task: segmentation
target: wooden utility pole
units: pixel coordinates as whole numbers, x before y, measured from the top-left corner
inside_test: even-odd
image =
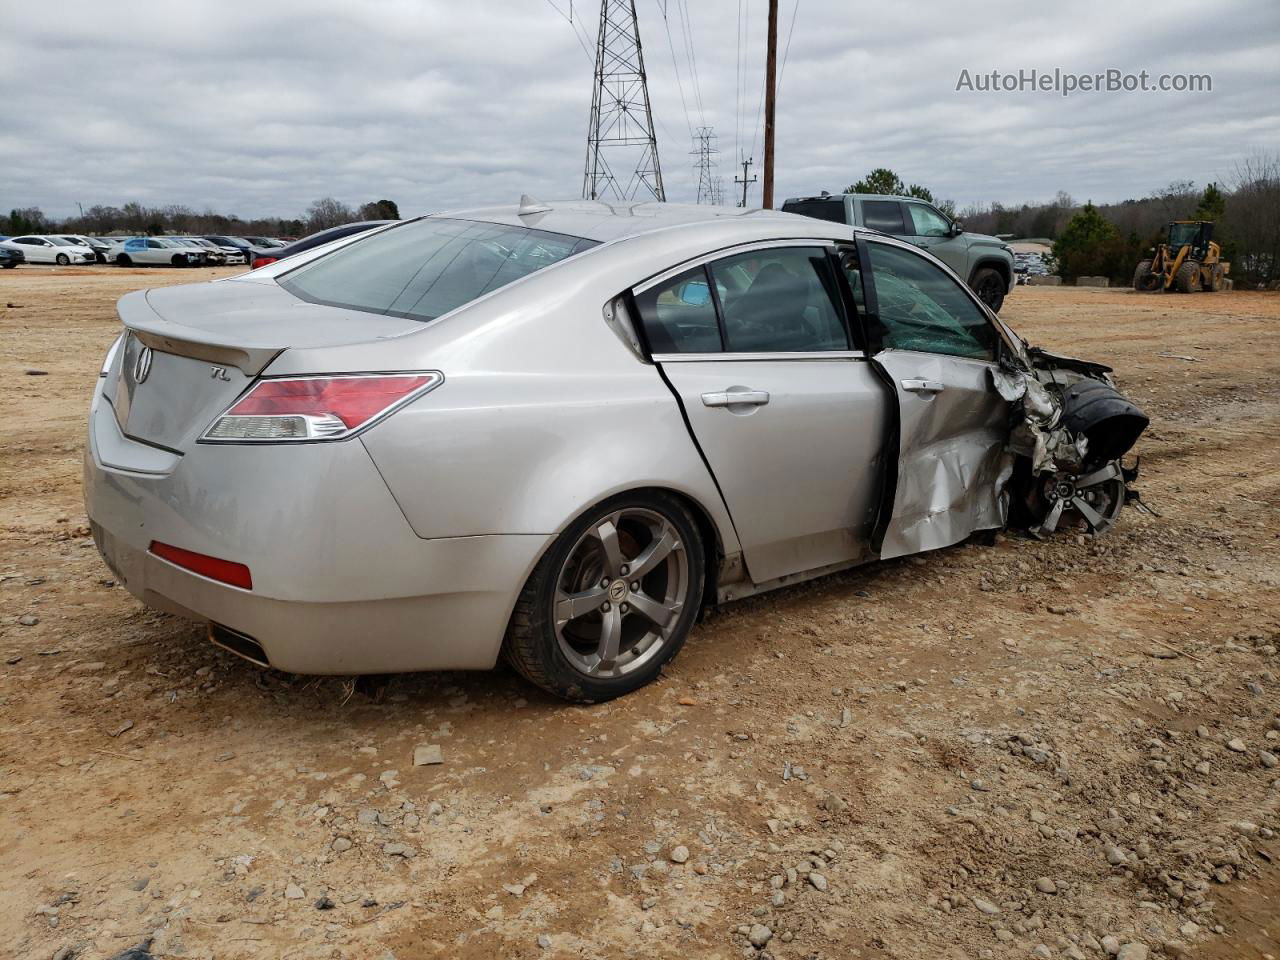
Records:
[[[768,17],[765,105],[763,197],[763,209],[772,209],[774,200],[774,176],[775,156],[774,145],[776,98],[776,65],[777,41],[778,0],[769,0]]]

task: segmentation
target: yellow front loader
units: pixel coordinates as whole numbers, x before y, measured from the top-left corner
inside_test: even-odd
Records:
[[[1226,289],[1230,263],[1221,259],[1221,246],[1212,240],[1214,223],[1209,221],[1175,221],[1168,225],[1168,241],[1156,248],[1154,258],[1141,261],[1136,268],[1133,281],[1134,289],[1141,292],[1168,291],[1174,290],[1185,293],[1198,291],[1217,292]]]

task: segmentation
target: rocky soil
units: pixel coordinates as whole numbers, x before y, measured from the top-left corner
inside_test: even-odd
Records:
[[[1107,290],[1018,288],[1005,317],[1033,342],[1116,364],[1122,386],[1151,413],[1139,487],[1153,514],[1130,508],[1114,533],[1095,540],[1071,531],[1042,543],[1013,534],[836,576],[732,605],[709,616],[660,683],[621,701],[583,709],[553,701],[508,673],[397,676],[378,682],[307,678],[259,670],[207,644],[199,627],[145,610],[118,587],[92,547],[80,498],[79,467],[86,400],[116,326],[112,303],[125,291],[214,272],[22,269],[0,275],[0,833],[0,955],[24,958],[104,958],[146,941],[153,957],[546,958],[1114,958],[1280,957],[1280,510],[1280,295],[1247,293],[1149,297]]]

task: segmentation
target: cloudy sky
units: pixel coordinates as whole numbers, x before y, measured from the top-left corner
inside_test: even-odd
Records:
[[[476,203],[580,195],[593,65],[567,18],[571,0],[281,0],[182,4],[105,0],[34,3],[0,2],[0,208],[34,205],[55,216],[74,214],[77,204],[173,203],[252,215],[297,215],[315,198],[331,195],[352,204],[383,197],[396,200],[405,215]],[[837,190],[882,164],[958,203],[1049,199],[1058,190],[1100,201],[1140,196],[1173,179],[1229,179],[1236,160],[1253,152],[1280,152],[1280,4],[1273,0],[1012,2],[781,0],[781,42],[790,39],[779,99],[777,197]],[[726,187],[732,189],[734,157],[763,151],[759,123],[766,0],[637,0],[669,200],[693,200],[690,129],[705,123],[716,127]],[[1057,69],[1082,74],[1107,71],[1210,74],[1212,93],[988,93],[956,90],[961,74]],[[593,44],[599,0],[572,0],[575,27]],[[687,7],[696,73],[682,40]]]

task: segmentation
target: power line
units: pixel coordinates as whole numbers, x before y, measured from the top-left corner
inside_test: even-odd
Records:
[[[687,103],[680,71],[676,56],[673,38],[672,38],[667,10],[667,3],[663,0],[660,7],[678,88],[683,111],[685,115],[690,137],[694,136],[692,123]]]
[[[733,163],[737,163],[742,147],[741,143],[742,137],[742,0],[737,0],[737,66],[733,75]]]
[[[688,65],[692,78],[695,98],[701,124],[706,125],[705,113],[701,91],[700,77],[697,65],[691,20],[688,9],[688,0],[677,0],[677,11],[681,17]]]
[[[795,0],[791,19],[788,30],[787,38],[779,71],[777,86],[778,92],[780,92],[792,38],[794,31],[800,0]]]
[[[572,29],[576,40],[589,60],[591,59],[592,55],[579,26],[572,16],[572,0],[570,0],[570,13],[566,14],[553,0],[546,0],[547,3],[564,19],[569,23]]]

